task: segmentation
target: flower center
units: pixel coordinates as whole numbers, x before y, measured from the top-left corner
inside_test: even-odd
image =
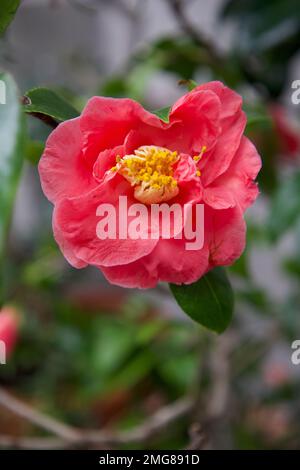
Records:
[[[173,165],[177,162],[179,157],[176,151],[172,153],[169,149],[152,145],[153,146],[142,146],[135,150],[133,154],[124,156],[123,158],[117,157],[117,165],[110,170],[117,171],[128,181],[135,187],[134,191],[134,195],[137,200],[146,204],[154,204],[170,200],[178,194],[179,190],[177,181],[173,176],[174,172]]]

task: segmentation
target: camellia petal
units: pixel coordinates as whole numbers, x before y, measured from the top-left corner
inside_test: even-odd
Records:
[[[130,263],[150,253],[156,245],[159,240],[153,239],[134,240],[126,236],[123,239],[120,233],[119,206],[119,196],[126,196],[128,199],[128,206],[135,202],[127,182],[123,182],[121,177],[117,175],[116,180],[100,186],[89,193],[77,198],[65,199],[55,208],[55,220],[56,232],[60,229],[57,239],[63,252],[65,248],[63,240],[67,242],[68,251],[71,247],[73,256],[82,262],[94,265],[109,266],[121,265]],[[97,225],[99,221],[99,217],[97,217],[97,210],[100,205],[109,203],[115,210],[117,232],[114,238],[109,238],[102,240],[97,237]],[[148,231],[148,220],[145,220],[144,227]]]
[[[181,123],[180,130],[177,135],[177,145],[180,151],[186,153],[194,155],[200,152],[204,145],[209,150],[215,146],[220,128],[220,116],[221,104],[217,95],[210,91],[194,91],[181,98],[172,108],[170,114],[170,123],[174,120]]]
[[[215,209],[233,207],[238,204],[244,212],[255,200],[258,194],[258,186],[254,181],[261,167],[261,160],[253,144],[245,137],[243,137],[239,147],[227,171],[214,181],[212,185],[205,188],[203,197],[205,202]]]
[[[39,172],[43,191],[49,200],[54,203],[65,197],[72,197],[81,195],[96,186],[92,173],[92,167],[88,165],[86,161],[83,157],[82,148],[82,138],[79,125],[79,117],[62,123],[51,133],[46,143],[45,150],[39,164]]]
[[[100,152],[117,146],[123,144],[126,137],[129,132],[134,129],[138,129],[141,131],[149,127],[155,129],[161,129],[169,127],[164,123],[155,115],[147,111],[138,103],[130,99],[125,98],[121,99],[101,97],[92,97],[89,101],[84,109],[80,118],[80,124],[83,140],[82,149],[86,159],[90,162],[94,163]]]

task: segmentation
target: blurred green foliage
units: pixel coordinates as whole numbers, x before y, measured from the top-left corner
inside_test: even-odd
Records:
[[[5,31],[8,26],[13,19],[16,12],[20,4],[20,0],[1,0],[0,9],[0,35],[2,35]]]

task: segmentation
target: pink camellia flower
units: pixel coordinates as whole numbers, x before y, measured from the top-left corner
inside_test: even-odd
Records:
[[[7,358],[13,351],[17,340],[19,327],[19,322],[18,315],[16,311],[13,307],[5,306],[0,312],[0,341],[3,341],[5,344]]]
[[[247,118],[242,110],[242,100],[240,96],[219,82],[211,82],[197,87],[179,99],[171,108],[168,124],[133,100],[93,97],[87,104],[80,117],[60,124],[49,137],[39,167],[43,191],[54,205],[53,226],[55,238],[67,260],[78,269],[90,264],[99,268],[110,282],[121,286],[147,288],[155,286],[158,281],[189,284],[197,280],[214,266],[230,264],[241,255],[245,245],[245,225],[243,214],[257,197],[258,189],[254,181],[261,166],[260,158],[254,146],[243,134]],[[136,239],[118,237],[102,240],[97,237],[96,230],[99,219],[97,208],[102,204],[111,204],[118,209],[120,196],[127,196],[128,205],[136,203],[144,204],[147,209],[143,214],[147,228],[149,207],[154,204],[204,205],[204,243],[201,249],[186,250],[186,240],[177,236]]]

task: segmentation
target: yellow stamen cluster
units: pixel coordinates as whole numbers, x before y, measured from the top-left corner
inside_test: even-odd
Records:
[[[176,179],[173,177],[174,171],[173,167],[179,158],[177,152],[173,152],[166,148],[154,146],[144,146],[137,148],[132,155],[127,155],[121,159],[117,157],[117,165],[110,170],[117,171],[129,181],[135,188],[135,197],[142,202],[147,203],[155,203],[169,200],[177,195],[179,190]]]
[[[167,185],[177,186],[177,182],[173,177],[173,170],[172,165],[177,161],[178,157],[177,152],[172,152],[165,148],[153,146],[145,146],[135,150],[134,155],[125,156],[123,159],[123,171],[126,171],[129,177],[132,176],[135,184],[142,182],[147,182],[151,186],[157,189]]]

